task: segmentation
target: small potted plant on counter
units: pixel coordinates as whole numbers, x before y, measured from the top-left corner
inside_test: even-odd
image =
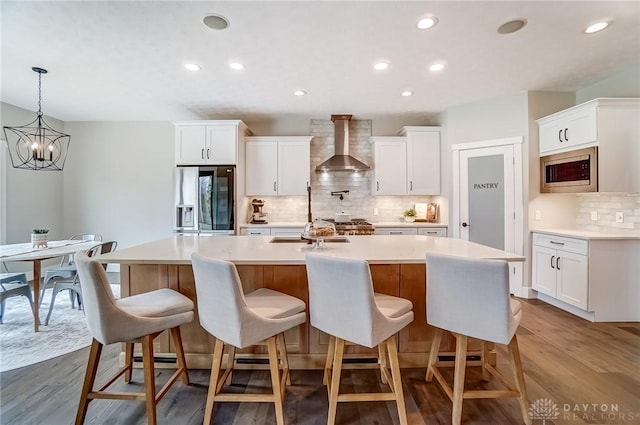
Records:
[[[415,209],[413,208],[412,208],[405,210],[403,214],[406,222],[414,222],[417,214]]]
[[[31,236],[32,246],[35,248],[46,248],[48,245],[48,235],[49,229],[33,229]]]

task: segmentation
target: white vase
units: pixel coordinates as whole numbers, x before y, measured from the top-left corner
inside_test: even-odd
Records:
[[[35,248],[41,247],[42,248],[46,248],[48,245],[48,234],[31,234],[31,238],[32,246]]]
[[[409,222],[410,223],[415,222],[415,217],[411,216],[405,216],[405,219],[404,217],[405,222]]]

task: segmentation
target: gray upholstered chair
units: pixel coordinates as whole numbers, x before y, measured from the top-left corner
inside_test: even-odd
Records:
[[[55,285],[56,280],[73,280],[77,273],[76,267],[74,261],[74,254],[69,254],[62,257],[60,264],[57,268],[46,270],[40,293],[40,303],[44,299],[45,291],[46,289],[51,288]],[[102,236],[98,234],[93,234],[84,233],[80,234],[76,234],[71,236],[68,240],[75,240],[87,242],[93,241],[100,242],[102,241]],[[74,305],[74,294],[70,292],[70,297],[72,304],[72,308]]]
[[[525,384],[517,340],[515,333],[522,317],[521,305],[518,301],[511,299],[509,292],[509,269],[507,261],[497,260],[472,259],[435,254],[426,254],[427,278],[426,286],[427,322],[436,328],[427,368],[426,381],[430,382],[434,375],[453,403],[452,412],[452,425],[461,424],[463,398],[492,398],[511,397],[518,398],[524,422],[530,425],[531,419],[528,414]],[[482,390],[464,391],[464,385],[468,338],[482,339],[481,361],[483,369],[483,379],[488,379],[489,373],[495,376],[508,388],[504,390]],[[438,354],[443,330],[451,332],[456,338],[455,368],[453,390],[449,385],[437,368]],[[515,387],[487,361],[487,342],[508,345],[515,379]]]
[[[400,424],[407,425],[407,418],[398,358],[396,334],[413,321],[412,303],[408,300],[387,295],[374,293],[369,265],[366,261],[335,258],[308,253],[305,258],[309,285],[309,305],[311,325],[330,335],[330,340],[325,369],[324,379],[329,395],[328,425],[334,425],[338,402],[392,400],[396,402]],[[390,392],[378,393],[339,394],[339,388],[345,341],[371,348],[378,346],[378,350],[382,382],[389,384]]]
[[[273,402],[275,406],[276,421],[278,425],[284,425],[283,402],[286,384],[290,383],[288,362],[283,333],[288,330],[306,322],[305,303],[300,299],[269,289],[261,288],[244,296],[241,282],[234,264],[229,262],[207,258],[194,253],[191,257],[195,280],[199,320],[202,327],[216,338],[208,393],[203,424],[210,424],[215,401],[256,402]],[[272,394],[221,393],[225,383],[230,382],[235,355],[235,348],[242,348],[266,341],[268,352],[271,377],[273,390]],[[225,344],[230,347],[228,368],[220,376],[222,357]],[[280,363],[278,359],[278,350],[283,371],[280,377]]]
[[[194,316],[193,310],[194,304],[189,298],[173,290],[165,288],[116,300],[113,296],[106,271],[101,263],[83,253],[78,253],[75,258],[82,290],[87,324],[93,338],[79,405],[76,418],[76,425],[84,423],[88,405],[93,399],[104,399],[145,400],[148,425],[156,425],[156,405],[168,391],[170,386],[180,377],[185,385],[189,383],[188,375],[180,331],[180,325],[191,322]],[[169,330],[177,357],[177,369],[160,391],[156,392],[154,367],[153,340],[165,330]],[[97,391],[93,389],[102,346],[119,342],[125,343],[125,366],[103,387]],[[125,382],[130,382],[132,376],[133,343],[141,343],[144,374],[144,392],[138,393],[107,392],[106,389],[119,377],[124,375]]]
[[[8,298],[19,296],[25,296],[29,302],[32,310],[33,310],[33,300],[30,287],[25,273],[0,273],[0,324],[2,324],[5,310],[5,303]]]

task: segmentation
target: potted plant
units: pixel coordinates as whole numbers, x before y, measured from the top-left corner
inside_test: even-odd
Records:
[[[415,209],[414,208],[410,208],[410,209],[405,210],[403,214],[406,222],[414,222],[417,214]]]
[[[48,235],[49,229],[33,229],[31,236],[32,245],[34,248],[41,247],[48,247]]]

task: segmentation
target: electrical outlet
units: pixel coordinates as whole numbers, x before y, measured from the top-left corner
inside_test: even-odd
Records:
[[[373,216],[378,216],[379,210],[378,212],[378,208],[373,208]]]
[[[541,211],[539,210],[535,210],[535,220],[541,220]]]
[[[616,211],[615,219],[616,217],[616,223],[623,223],[624,221],[624,213],[621,211],[617,212]]]
[[[591,221],[597,221],[598,219],[598,215],[597,211],[591,211]]]

